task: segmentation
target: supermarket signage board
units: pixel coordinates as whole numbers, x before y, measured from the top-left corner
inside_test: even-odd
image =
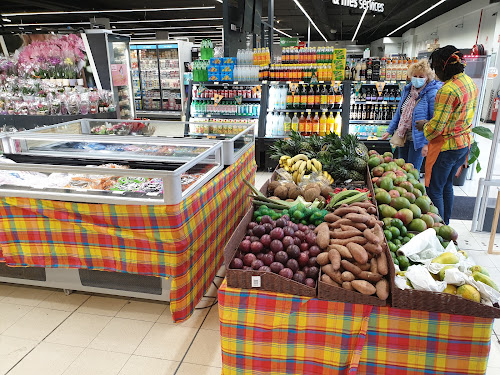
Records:
[[[378,12],[384,12],[384,8],[385,4],[380,2],[378,2],[371,0],[332,0],[333,5],[339,5],[347,7],[356,8]]]
[[[283,47],[287,47],[298,46],[299,44],[299,39],[295,37],[296,38],[281,37],[280,40],[280,46]]]

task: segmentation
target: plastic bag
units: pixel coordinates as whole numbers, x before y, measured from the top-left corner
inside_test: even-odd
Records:
[[[413,265],[408,268],[405,274],[406,278],[410,281],[414,289],[417,290],[437,292],[442,292],[447,286],[446,282],[433,280],[434,279],[424,265]]]
[[[415,236],[398,250],[398,255],[404,255],[413,262],[425,263],[426,260],[431,260],[438,256],[440,253],[445,252],[436,235],[436,231],[431,228]]]
[[[276,170],[276,181],[281,182],[294,182],[293,180],[293,176],[283,168],[281,168]]]
[[[321,188],[326,187],[330,187],[330,184],[328,180],[323,174],[314,172],[308,175],[304,175],[298,185],[301,189],[308,185],[308,184],[315,183],[319,184]]]

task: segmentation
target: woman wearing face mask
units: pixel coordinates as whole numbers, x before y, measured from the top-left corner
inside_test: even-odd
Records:
[[[427,187],[427,192],[432,201],[437,208],[445,223],[448,224],[450,219],[454,201],[453,179],[460,166],[465,165],[468,158],[472,137],[471,138],[472,123],[477,105],[478,89],[472,79],[464,73],[466,63],[462,54],[456,47],[449,45],[433,51],[430,57],[432,66],[437,76],[444,84],[437,94],[434,114],[429,121],[418,121],[416,126],[424,131],[425,136],[429,142],[425,174],[425,183]]]
[[[436,94],[441,85],[438,81],[434,80],[434,74],[426,60],[423,60],[411,65],[408,70],[408,77],[411,77],[411,82],[404,88],[398,108],[389,126],[387,131],[381,138],[385,140],[395,133],[400,137],[406,140],[403,147],[398,147],[398,157],[404,159],[407,163],[412,163],[417,170],[420,170],[423,160],[422,151],[426,148],[428,143],[422,131],[417,130],[415,126],[416,121],[432,118],[434,110],[434,105]]]

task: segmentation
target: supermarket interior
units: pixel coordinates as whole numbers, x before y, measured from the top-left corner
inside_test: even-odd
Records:
[[[500,0],[144,0],[140,5],[130,0],[77,2],[1,0],[0,11],[0,375],[256,375],[383,374],[500,375],[500,196],[500,55]]]

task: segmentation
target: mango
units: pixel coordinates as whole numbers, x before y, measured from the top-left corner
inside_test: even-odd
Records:
[[[457,294],[457,287],[454,285],[450,284],[449,283],[445,289],[444,289],[443,293],[445,293],[455,295]]]
[[[472,275],[475,281],[482,282],[487,285],[498,291],[500,291],[498,287],[494,281],[488,276],[484,275],[483,273],[479,272],[476,271],[475,273],[474,271]]]
[[[463,250],[459,250],[458,253],[462,254],[467,260],[469,256],[468,256],[467,252]],[[490,275],[488,274],[487,274],[488,276]]]
[[[479,265],[476,265],[469,268],[469,269],[472,273],[477,272],[479,272],[487,276],[490,276],[489,272],[483,267]]]
[[[432,263],[445,264],[455,264],[459,262],[459,260],[458,256],[450,252],[444,252],[437,257],[432,260]]]
[[[463,285],[457,288],[457,295],[475,302],[480,303],[480,294],[478,290],[472,286],[470,285]]]

